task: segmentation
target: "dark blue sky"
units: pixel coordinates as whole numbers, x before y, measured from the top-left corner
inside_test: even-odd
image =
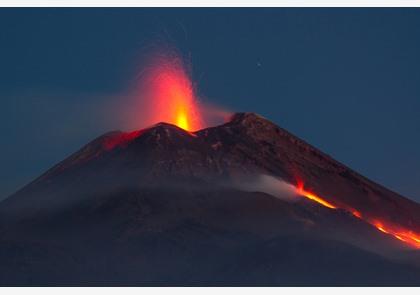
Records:
[[[415,200],[420,201],[420,9],[129,9],[13,9],[1,8],[0,13],[0,110],[1,142],[0,161],[0,198],[8,195],[100,134],[119,127],[111,112],[98,111],[121,98],[133,81],[144,51],[165,42],[175,45],[186,56],[191,56],[194,77],[200,92],[208,101],[225,106],[234,111],[249,111],[258,112],[368,177]]]

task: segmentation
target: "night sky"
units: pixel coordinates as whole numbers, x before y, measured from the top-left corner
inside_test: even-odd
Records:
[[[102,133],[121,128],[111,105],[125,104],[124,96],[133,83],[143,59],[143,53],[164,44],[172,44],[191,62],[193,78],[203,100],[223,106],[232,111],[250,111],[259,113],[369,178],[420,202],[420,9],[178,9],[13,9],[1,8],[0,13],[0,147],[0,199],[9,195]]]

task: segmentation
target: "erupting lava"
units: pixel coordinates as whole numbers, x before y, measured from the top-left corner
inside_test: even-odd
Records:
[[[113,113],[115,108],[119,109],[119,120],[121,125],[120,129],[127,130],[135,130],[147,128],[161,122],[172,124],[189,132],[197,131],[210,126],[218,125],[227,121],[230,117],[232,113],[225,109],[215,105],[199,100],[198,93],[196,86],[192,79],[191,63],[184,62],[183,55],[174,48],[168,48],[164,47],[156,50],[144,56],[141,69],[130,92],[124,99],[127,99],[127,103],[119,105],[113,107]]]
[[[395,229],[391,226],[387,225],[380,221],[367,218],[363,217],[361,213],[354,209],[348,209],[340,208],[349,212],[354,216],[370,224],[383,233],[392,236],[397,239],[411,246],[416,248],[420,248],[420,235],[417,234],[409,230],[403,229]],[[304,189],[304,185],[302,181],[298,181],[296,188],[297,194],[301,195],[326,207],[332,209],[340,209],[338,207],[332,204],[314,193],[308,191]]]
[[[187,131],[195,131],[204,127],[200,109],[192,82],[184,64],[182,60],[179,56],[166,54],[155,57],[149,67],[145,72],[144,87],[143,91],[146,93],[147,100],[146,111],[149,116],[151,116],[150,121],[154,123],[165,122],[173,124]]]

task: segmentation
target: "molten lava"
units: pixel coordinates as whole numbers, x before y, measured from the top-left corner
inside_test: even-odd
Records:
[[[369,222],[370,223],[380,231],[384,233],[392,236],[397,239],[406,243],[416,248],[420,248],[420,235],[417,234],[411,231],[403,229],[395,229],[394,230],[392,226],[383,225],[385,224],[377,220]]]
[[[331,209],[335,209],[338,208],[327,201],[316,195],[304,189],[303,182],[299,181],[297,187],[297,193],[322,205]]]
[[[363,217],[361,213],[355,209],[341,208],[350,212],[354,216],[372,225],[378,230],[383,233],[391,236],[411,246],[416,248],[420,248],[420,235],[409,230],[394,227],[389,225],[385,225],[383,222]],[[332,204],[314,193],[305,190],[303,182],[299,180],[296,187],[297,194],[301,195],[326,207],[332,209],[338,209],[338,207]]]
[[[147,99],[146,111],[147,115],[151,116],[150,121],[154,123],[165,122],[173,124],[187,131],[195,131],[204,127],[200,109],[194,87],[187,70],[182,60],[179,56],[166,54],[154,58],[145,72],[145,78],[143,81],[143,93],[146,93]],[[144,113],[144,109],[138,111]]]

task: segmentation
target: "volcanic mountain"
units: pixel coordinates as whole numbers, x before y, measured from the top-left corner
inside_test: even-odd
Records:
[[[228,123],[194,132],[189,132],[170,124],[160,123],[149,128],[133,132],[110,132],[94,140],[14,194],[0,203],[0,285],[26,285],[217,286],[351,285],[420,285],[420,258],[417,250],[420,246],[420,205],[369,180],[259,115],[251,113],[236,113]]]

